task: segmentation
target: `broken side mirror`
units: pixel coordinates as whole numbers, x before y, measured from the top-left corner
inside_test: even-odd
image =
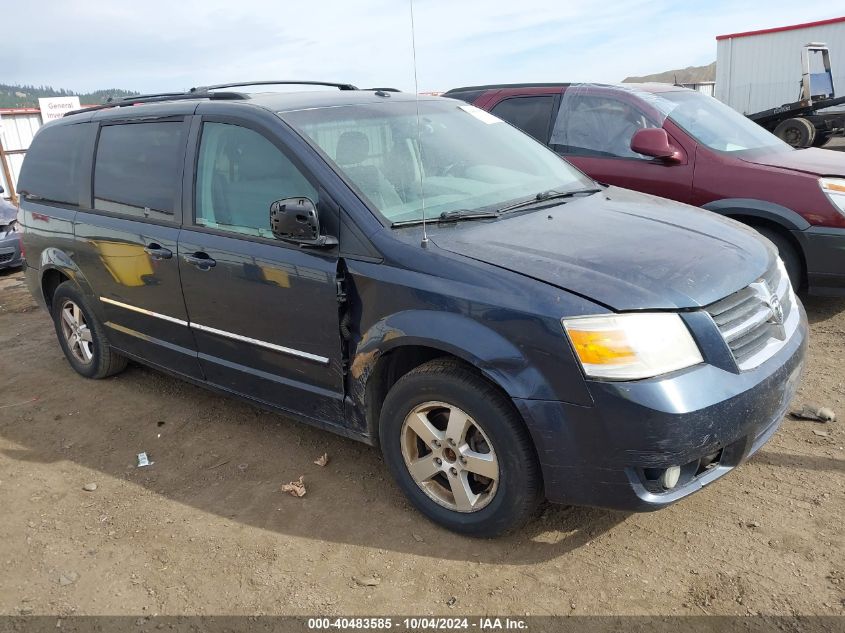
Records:
[[[321,235],[319,218],[315,204],[308,197],[295,197],[278,200],[272,203],[270,209],[270,228],[275,238],[284,241],[306,247],[322,248],[337,245],[339,241],[333,236]]]

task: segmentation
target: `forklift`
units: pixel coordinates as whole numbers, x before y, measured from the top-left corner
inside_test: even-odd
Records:
[[[819,111],[836,106],[845,104],[845,97],[836,97],[828,47],[823,43],[809,43],[801,50],[802,66],[802,76],[800,84],[800,95],[797,101],[746,116],[777,136],[790,145],[797,148],[820,147],[826,144],[833,136],[845,134],[845,111],[823,113]]]

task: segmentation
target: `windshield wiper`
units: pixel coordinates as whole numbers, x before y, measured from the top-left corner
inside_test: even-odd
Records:
[[[528,199],[491,211],[485,211],[462,209],[444,211],[436,218],[431,218],[430,221],[436,221],[440,223],[454,222],[468,220],[495,218],[504,213],[517,209],[522,208],[552,200],[570,198],[580,195],[589,195],[603,191],[598,188],[589,188],[567,191],[547,190],[540,192]],[[392,227],[408,226],[423,223],[421,217],[417,219],[393,222]]]
[[[497,217],[497,213],[493,211],[474,211],[464,209],[445,211],[441,213],[438,219],[439,222],[446,222],[462,220],[468,220],[484,218],[493,218]]]
[[[500,214],[552,200],[571,198],[580,195],[591,195],[602,190],[598,188],[588,188],[566,191],[547,190],[538,193],[533,197],[498,209],[497,213]]]
[[[494,218],[498,217],[498,213],[493,211],[475,211],[464,209],[457,209],[457,210],[443,211],[439,216],[428,219],[428,221],[440,223],[445,223],[469,220]],[[420,224],[424,221],[419,217],[418,219],[395,222],[391,225],[392,227],[403,226],[407,226],[415,224]]]

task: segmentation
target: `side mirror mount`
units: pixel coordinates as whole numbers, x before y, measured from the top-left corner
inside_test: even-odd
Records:
[[[630,146],[633,151],[640,154],[663,160],[667,162],[680,162],[682,157],[680,150],[671,143],[668,135],[663,128],[644,128],[639,130],[632,136]]]
[[[306,197],[297,197],[277,200],[270,205],[270,227],[275,238],[286,242],[298,244],[303,247],[309,247],[320,248],[329,247],[339,244],[336,237],[320,234],[320,225],[315,203]]]

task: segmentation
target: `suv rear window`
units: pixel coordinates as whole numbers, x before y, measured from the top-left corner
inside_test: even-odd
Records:
[[[554,96],[543,96],[517,97],[505,99],[495,106],[491,111],[496,116],[519,128],[544,144],[548,141],[549,127],[554,101]]]
[[[47,201],[75,205],[79,204],[81,178],[81,161],[85,148],[91,146],[86,142],[87,134],[93,133],[89,125],[84,124],[60,125],[44,128],[35,137],[26,155],[19,181],[19,189],[22,194]]]
[[[100,210],[143,217],[166,219],[173,214],[180,188],[185,144],[184,135],[185,125],[180,121],[167,122],[130,123],[104,126],[101,130],[97,150],[94,174],[94,189],[95,207]]]

